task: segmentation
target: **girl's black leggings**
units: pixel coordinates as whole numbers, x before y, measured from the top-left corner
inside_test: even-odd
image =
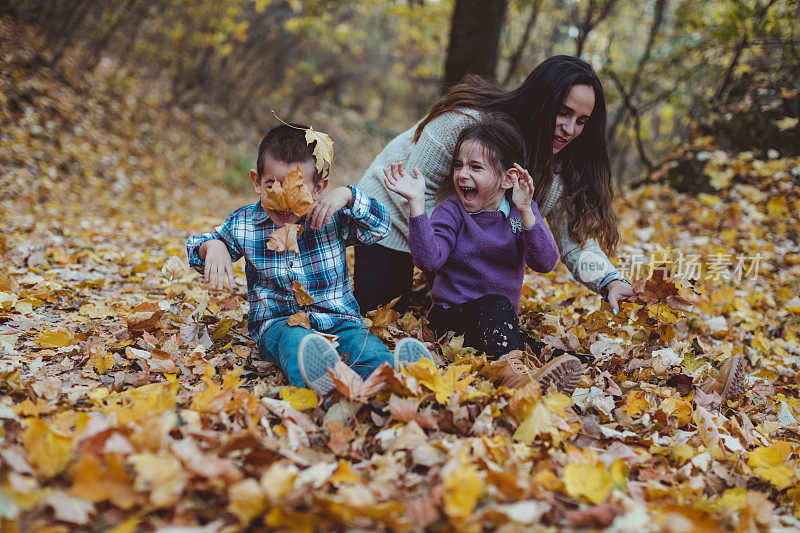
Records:
[[[445,308],[440,305],[433,306],[427,316],[432,328],[438,335],[450,330],[464,335],[464,344],[496,358],[511,351],[524,348],[523,338],[519,328],[517,316],[509,299],[505,296],[497,294],[489,294],[470,301]]]
[[[489,294],[470,301],[445,308],[439,305],[433,306],[427,315],[430,325],[438,336],[449,330],[464,335],[464,344],[485,353],[492,358],[497,358],[513,350],[523,350],[526,344],[536,356],[542,356],[545,352],[544,361],[566,354],[576,356],[583,364],[593,361],[594,357],[589,354],[583,354],[551,347],[524,334],[520,331],[518,319],[510,300],[505,296],[497,294]]]

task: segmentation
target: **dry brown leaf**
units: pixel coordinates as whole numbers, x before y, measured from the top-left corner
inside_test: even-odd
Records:
[[[301,311],[294,314],[290,316],[287,320],[287,325],[292,326],[300,326],[310,330],[311,327],[307,313]]]
[[[315,161],[317,173],[324,173],[323,177],[329,176],[333,158],[333,141],[328,135],[322,132],[316,131],[310,127],[306,131],[306,141],[309,145],[316,142],[313,152],[316,162]]]
[[[287,224],[272,233],[267,244],[268,249],[279,252],[287,251],[294,252],[295,255],[299,255],[298,237],[303,231],[302,226],[295,224]]]
[[[302,307],[310,305],[314,303],[314,299],[297,280],[293,280],[292,285],[293,290],[298,304]]]
[[[291,211],[298,216],[303,216],[310,210],[314,202],[313,197],[304,182],[302,172],[299,165],[287,174],[282,183],[276,179],[262,203],[264,208],[281,211]]]

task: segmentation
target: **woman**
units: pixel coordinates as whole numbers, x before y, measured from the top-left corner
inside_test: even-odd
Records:
[[[563,261],[576,280],[608,299],[615,315],[620,302],[633,295],[631,286],[606,257],[620,239],[612,204],[613,194],[610,165],[605,137],[606,107],[602,86],[591,65],[576,57],[556,55],[537,66],[519,88],[506,91],[495,82],[471,76],[444,95],[420,122],[391,141],[372,163],[357,186],[386,206],[392,218],[392,232],[378,244],[355,248],[354,294],[363,313],[401,295],[406,306],[412,285],[413,266],[408,244],[408,207],[402,197],[385,189],[382,170],[395,162],[403,162],[407,169],[419,168],[426,179],[426,210],[430,214],[437,202],[447,196],[453,148],[462,129],[488,113],[503,112],[511,116],[522,132],[528,147],[526,166],[535,181],[535,200],[551,228]]]

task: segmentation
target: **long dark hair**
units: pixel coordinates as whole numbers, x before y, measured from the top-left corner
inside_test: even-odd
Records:
[[[619,239],[616,215],[612,207],[613,195],[610,163],[605,135],[607,115],[603,88],[597,75],[588,63],[577,57],[560,55],[549,58],[538,65],[517,89],[508,92],[495,81],[469,75],[434,104],[415,132],[415,143],[429,122],[442,114],[468,108],[486,112],[504,112],[511,116],[522,132],[528,147],[526,166],[535,180],[536,188],[535,199],[541,206],[552,184],[554,170],[558,172],[564,187],[560,201],[564,203],[570,237],[583,244],[587,238],[594,237],[607,252],[613,251]],[[554,156],[552,152],[556,117],[569,91],[575,85],[588,85],[594,89],[595,105],[582,133]]]
[[[468,141],[474,141],[480,144],[484,151],[488,163],[499,176],[516,164],[524,165],[527,160],[527,147],[521,131],[514,120],[508,115],[504,113],[494,113],[486,116],[481,122],[472,123],[462,130],[456,142],[453,152],[450,169],[450,177],[454,176],[454,170],[455,160],[463,144]],[[450,196],[454,191],[454,185],[452,179],[442,185],[443,192]],[[508,190],[506,196],[510,196],[511,190]]]

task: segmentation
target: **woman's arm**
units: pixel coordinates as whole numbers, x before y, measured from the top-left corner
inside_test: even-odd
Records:
[[[563,262],[576,280],[594,292],[602,294],[602,289],[610,287],[612,282],[619,279],[619,283],[614,284],[615,294],[609,294],[609,301],[613,309],[617,309],[619,301],[632,294],[632,291],[626,290],[620,285],[630,286],[625,278],[613,265],[595,239],[591,238],[587,239],[583,246],[569,235],[569,229],[566,214],[562,207],[560,200],[563,186],[559,176],[554,176],[550,191],[541,207],[543,214],[549,223]],[[615,297],[614,301],[611,300],[611,295]]]

